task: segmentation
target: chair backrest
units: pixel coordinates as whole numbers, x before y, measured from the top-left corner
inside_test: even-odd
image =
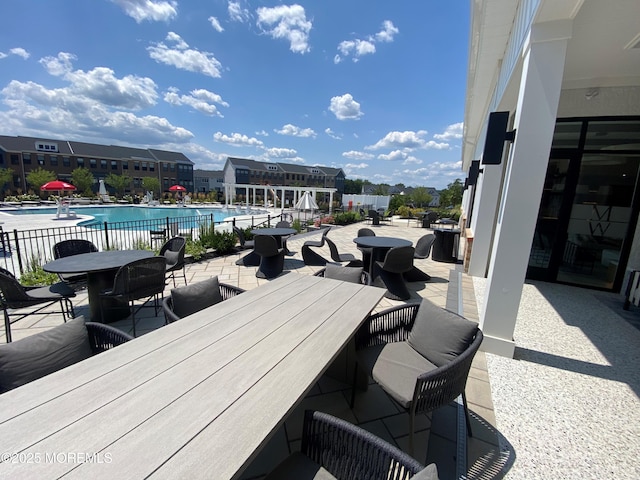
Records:
[[[279,253],[278,243],[275,237],[270,235],[256,235],[254,241],[254,250],[258,255],[266,257],[278,255]]]
[[[0,301],[5,308],[19,308],[23,306],[29,306],[34,303],[32,298],[27,295],[24,287],[21,285],[13,274],[4,268],[0,268]]]
[[[120,295],[130,300],[149,297],[156,294],[163,292],[165,287],[165,279],[166,261],[163,256],[157,256],[134,261],[120,267],[114,279],[112,294],[116,295]]]
[[[435,240],[435,235],[431,233],[423,236],[417,241],[414,254],[415,258],[424,259],[428,258],[431,252],[432,246]]]
[[[357,233],[358,238],[359,237],[372,236],[376,236],[375,232],[372,230],[368,228],[360,228]]]
[[[401,273],[409,271],[413,266],[414,253],[415,251],[414,247],[409,246],[393,247],[388,251],[383,262],[382,269],[394,273]]]
[[[276,228],[290,228],[291,226],[291,224],[287,221],[282,220],[278,222],[277,223],[275,227]]]
[[[160,256],[164,256],[166,252],[175,252],[179,254],[181,253],[183,259],[186,246],[186,238],[179,236],[175,236],[166,241],[162,246],[159,253]]]
[[[56,243],[53,247],[53,252],[55,260],[56,259],[80,254],[97,252],[98,250],[96,246],[91,241],[83,239],[69,239]]]
[[[337,261],[335,262],[340,262],[340,255],[338,249],[336,245],[331,239],[327,238],[326,237],[326,242],[329,247],[331,255],[332,260]]]

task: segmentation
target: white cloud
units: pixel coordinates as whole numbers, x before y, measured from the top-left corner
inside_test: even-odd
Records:
[[[392,42],[394,38],[394,35],[399,33],[399,29],[393,25],[393,23],[389,20],[384,20],[381,31],[375,34],[375,39],[379,42]]]
[[[290,50],[295,53],[299,53],[303,54],[311,50],[308,43],[309,37],[309,33],[312,27],[312,23],[307,20],[304,8],[299,5],[295,4],[290,6],[282,5],[271,8],[264,7],[258,8],[256,12],[258,16],[257,25],[263,31],[275,39],[286,39],[290,44]]]
[[[151,115],[137,116],[133,113],[116,110],[98,100],[80,93],[72,87],[49,89],[34,82],[21,82],[13,80],[0,92],[4,102],[9,108],[0,113],[0,121],[6,132],[23,135],[60,137],[104,144],[110,142],[132,145],[160,144],[166,142],[184,143],[189,141],[195,135],[186,129],[173,125],[165,118]]]
[[[423,163],[423,161],[413,156],[407,156],[405,160],[401,163],[404,165],[419,165]]]
[[[369,167],[370,166],[366,163],[352,164],[349,163],[345,165],[345,168],[350,169],[364,169]]]
[[[402,132],[396,131],[390,132],[375,144],[365,147],[366,150],[391,149],[402,149],[410,151],[417,149],[436,149],[441,150],[450,148],[449,143],[439,143],[432,141],[426,141],[423,137],[427,135],[427,131],[421,130],[416,132],[412,131],[406,131]]]
[[[10,48],[9,53],[0,52],[0,59],[2,59],[6,58],[10,55],[14,55],[19,56],[26,60],[30,57],[30,53],[25,50],[25,49],[18,47],[14,48]]]
[[[236,2],[228,1],[228,13],[231,20],[237,22],[244,23],[250,19],[250,14],[248,10],[241,7],[240,2]]]
[[[248,146],[259,147],[263,146],[263,142],[255,138],[251,138],[246,135],[241,134],[237,133],[233,133],[229,136],[220,132],[216,132],[213,136],[214,140],[217,142],[225,143],[232,146],[239,147]]]
[[[374,35],[370,35],[365,39],[346,40],[339,43],[337,48],[339,52],[334,58],[334,63],[337,64],[341,62],[347,57],[352,56],[352,62],[358,62],[361,57],[365,55],[374,54],[376,51],[375,43],[389,43],[393,41],[395,35],[399,33],[399,29],[389,20],[385,20],[382,25],[382,30]]]
[[[162,42],[156,44],[147,48],[150,57],[160,63],[173,66],[179,69],[199,73],[216,78],[220,78],[222,65],[211,53],[189,48],[189,46],[180,36],[173,32],[169,32],[165,40],[169,43],[173,43],[173,46],[168,46]]]
[[[73,70],[73,61],[77,59],[74,55],[64,52],[60,52],[57,57],[44,57],[39,61],[50,75],[62,77],[70,83],[68,87],[57,91],[63,96],[73,96],[95,100],[106,105],[134,110],[155,106],[158,95],[155,82],[150,78],[127,75],[121,78],[116,77],[114,71],[106,67],[97,67],[87,72],[80,70]]]
[[[378,155],[378,159],[386,161],[395,161],[406,160],[409,154],[405,152],[400,150],[395,150],[387,154],[382,154]]]
[[[357,40],[349,40],[341,42],[338,46],[338,49],[343,56],[346,57],[350,55],[353,55],[352,61],[357,62],[361,56],[368,54],[372,54],[376,52],[376,48],[373,42],[366,40],[355,39]],[[343,58],[339,55],[334,56],[334,63],[340,63]]]
[[[355,160],[369,160],[374,158],[375,156],[371,154],[365,152],[355,151],[348,151],[341,153],[343,157]]]
[[[265,154],[272,158],[292,158],[296,157],[298,152],[294,149],[280,148],[268,148],[265,150]]]
[[[196,89],[191,91],[189,95],[179,95],[177,88],[172,87],[164,94],[164,100],[169,104],[177,106],[186,105],[191,107],[198,111],[207,115],[224,117],[218,110],[216,104],[228,107],[228,103],[224,101],[220,95],[214,93],[204,89]]]
[[[357,120],[364,114],[360,110],[360,104],[353,99],[352,95],[347,93],[341,96],[331,97],[329,110],[340,120],[346,120],[350,119]]]
[[[133,18],[138,24],[145,20],[152,21],[169,21],[177,16],[177,2],[172,0],[170,1],[144,0],[110,0],[124,10],[125,14]]]
[[[220,33],[224,31],[224,29],[221,25],[219,21],[216,17],[212,16],[208,18],[208,20],[216,31]]]
[[[447,126],[444,133],[440,134],[434,134],[433,137],[437,140],[442,140],[461,139],[463,135],[463,122],[460,122]]]
[[[301,129],[300,127],[295,126],[291,124],[286,124],[280,130],[274,129],[275,132],[279,134],[298,137],[309,138],[309,137],[314,138],[317,136],[316,132],[310,128]]]
[[[337,140],[341,140],[342,138],[342,136],[333,132],[331,128],[326,128],[325,131],[326,134],[330,137]]]
[[[268,137],[269,135],[268,131],[262,130],[254,133],[256,134],[256,135]]]

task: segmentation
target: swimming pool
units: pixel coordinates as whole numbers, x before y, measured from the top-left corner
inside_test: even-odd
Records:
[[[182,208],[176,207],[154,207],[126,205],[122,206],[75,206],[71,208],[79,215],[91,216],[95,218],[83,221],[79,225],[90,227],[99,226],[106,222],[111,223],[147,220],[162,220],[168,218],[182,218],[213,214],[215,222],[222,222],[225,218],[242,215],[254,215],[266,212],[257,210],[195,207]],[[56,215],[57,208],[25,208],[12,210],[3,210],[3,213],[14,215]]]

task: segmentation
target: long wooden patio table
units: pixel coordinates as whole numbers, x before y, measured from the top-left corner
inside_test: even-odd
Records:
[[[237,478],[337,356],[384,294],[383,289],[293,273],[289,273],[267,284],[232,298],[110,350],[0,396],[0,439],[4,454],[0,461],[0,478]]]

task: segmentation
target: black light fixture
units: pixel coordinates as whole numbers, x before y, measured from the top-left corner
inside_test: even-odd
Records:
[[[470,186],[472,186],[476,184],[480,171],[480,160],[472,160],[467,179],[469,187]]]
[[[501,112],[494,112],[490,113],[487,127],[487,131],[482,159],[482,164],[487,165],[498,165],[501,163],[504,146],[504,141],[514,141],[516,130],[507,131],[507,126],[509,118],[509,111],[503,111]]]

